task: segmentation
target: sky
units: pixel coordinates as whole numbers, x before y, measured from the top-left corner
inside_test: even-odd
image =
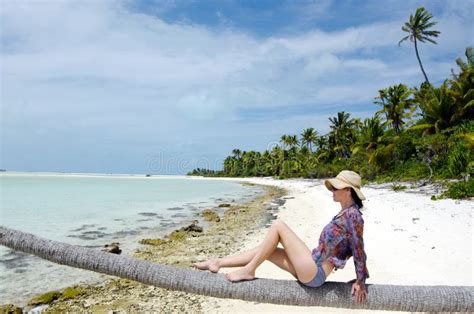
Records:
[[[432,13],[441,34],[437,45],[425,44],[418,46],[429,80],[437,86],[451,75],[451,69],[456,69],[455,59],[464,56],[465,47],[473,46],[473,17],[474,1],[458,0],[437,1],[361,0],[279,1],[275,0],[243,1],[225,0],[203,1],[185,0],[80,0],[0,0],[0,150],[0,168],[14,171],[111,173],[183,174],[195,168],[221,169],[223,160],[234,149],[263,151],[277,145],[282,134],[301,134],[303,129],[313,127],[321,136],[329,131],[329,118],[344,110],[359,118],[371,117],[379,108],[372,102],[380,89],[401,83],[418,87],[423,79],[412,45],[409,41],[397,46],[404,34],[400,27],[418,7],[423,6]]]

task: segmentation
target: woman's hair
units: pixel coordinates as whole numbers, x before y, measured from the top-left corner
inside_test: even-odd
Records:
[[[353,188],[351,188],[351,194],[352,198],[359,208],[362,208],[363,206],[362,200],[359,197]]]

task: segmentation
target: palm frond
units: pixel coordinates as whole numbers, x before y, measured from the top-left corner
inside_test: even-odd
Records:
[[[407,40],[410,36],[411,35],[408,35],[406,36],[399,41],[398,43],[399,47],[403,41]]]

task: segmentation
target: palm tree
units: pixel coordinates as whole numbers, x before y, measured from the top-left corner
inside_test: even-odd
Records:
[[[456,62],[459,67],[461,71],[459,75],[456,75],[452,69],[452,71],[454,79],[457,80],[461,78],[461,76],[465,76],[467,78],[472,75],[473,68],[474,62],[474,57],[473,48],[471,47],[467,47],[465,51],[465,55],[467,60],[466,63],[462,58],[458,58],[457,57]]]
[[[315,128],[307,128],[309,129],[304,129],[301,135],[301,141],[302,145],[306,145],[311,153],[312,150],[312,144],[315,143],[316,143],[316,139],[318,134],[314,129]]]
[[[297,136],[295,135],[282,135],[280,139],[280,141],[283,145],[285,149],[289,148],[290,149],[298,145],[299,142]]]
[[[234,149],[233,148],[232,153],[234,156],[234,158],[239,159],[241,158],[242,154],[241,150],[239,149]]]
[[[297,153],[296,157],[300,164],[300,171],[299,175],[306,177],[308,176],[308,171],[310,170],[313,165],[314,159],[311,153],[311,152],[307,146],[303,146]]]
[[[415,99],[419,105],[422,112],[421,114],[423,118],[419,123],[410,129],[423,129],[425,134],[437,133],[454,125],[458,122],[456,119],[458,109],[454,98],[450,96],[450,91],[447,82],[445,82],[438,88],[434,88],[424,85],[422,87],[415,95]]]
[[[356,305],[351,297],[351,285],[343,282],[328,282],[318,288],[306,288],[294,280],[259,279],[237,283],[232,283],[226,280],[223,274],[218,274],[162,265],[121,255],[112,254],[89,248],[71,245],[38,237],[30,234],[0,226],[0,244],[16,250],[35,255],[55,263],[120,277],[163,288],[222,298],[229,298],[268,303],[307,306],[329,306],[345,308],[362,308],[376,310],[422,311],[442,311],[451,312],[472,310],[472,297],[474,290],[473,286],[423,286],[367,285],[369,293],[369,299],[363,305]]]
[[[381,123],[380,119],[376,116],[377,117],[365,119],[361,128],[360,134],[359,138],[352,151],[354,153],[362,149],[368,152],[376,150],[378,146],[382,143],[383,137],[385,133],[384,129],[384,125]]]
[[[329,118],[331,123],[330,128],[331,128],[329,140],[332,145],[332,148],[336,154],[344,158],[350,158],[350,147],[353,141],[354,137],[354,120],[350,118],[350,114],[343,111],[342,112],[338,112],[336,117]]]
[[[391,154],[394,148],[394,144],[389,142],[392,137],[387,137],[385,131],[385,125],[381,123],[380,118],[376,116],[374,117],[365,119],[361,127],[359,137],[357,141],[353,146],[352,153],[354,154],[361,153],[365,155],[369,163],[381,168],[390,164],[386,161],[391,157]]]
[[[290,135],[291,136],[288,136],[287,140],[288,146],[291,148],[289,149],[293,148],[296,148],[298,146],[299,142],[297,135]]]
[[[432,88],[428,85],[422,84],[421,88],[415,92],[415,100],[418,104],[421,110],[421,114],[423,118],[413,129],[424,129],[426,133],[437,133],[457,125],[465,121],[471,121],[474,114],[474,60],[472,48],[468,47],[465,52],[467,61],[465,62],[461,59],[456,60],[461,72],[450,80],[446,80],[439,88]]]
[[[272,157],[271,153],[267,150],[266,149],[262,155],[261,166],[262,171],[264,176],[274,175],[273,170]]]
[[[450,94],[456,103],[458,109],[455,115],[454,120],[460,121],[465,119],[470,121],[474,115],[474,56],[472,46],[465,49],[466,63],[460,58],[456,59],[456,62],[460,69],[460,73],[457,75],[453,74],[453,79],[449,80],[450,88]]]
[[[280,143],[282,144],[284,149],[287,149],[285,148],[289,147],[290,143],[290,136],[288,135],[282,135],[280,139]]]
[[[254,176],[256,175],[255,171],[255,167],[257,163],[257,155],[255,151],[251,151],[247,152],[244,151],[242,154],[242,163],[244,168],[243,171],[244,171],[243,175],[246,176]]]
[[[223,170],[225,175],[230,175],[232,173],[233,165],[233,160],[234,158],[230,156],[229,156],[227,157],[226,157],[223,163]]]
[[[262,155],[263,154],[258,151],[256,151],[254,155],[254,165],[255,163],[254,170],[254,175],[258,176],[262,176],[264,173],[264,164],[263,160]]]
[[[409,21],[402,26],[402,30],[410,34],[400,40],[398,44],[399,45],[404,41],[410,39],[410,41],[414,43],[416,55],[422,72],[424,76],[427,83],[430,84],[427,76],[422,65],[418,50],[417,43],[419,41],[423,43],[427,41],[437,45],[437,42],[430,38],[439,36],[440,32],[435,30],[431,30],[429,29],[438,23],[430,20],[433,16],[430,12],[424,9],[424,7],[419,7],[416,11],[414,16],[410,15]]]
[[[385,113],[386,121],[390,123],[398,136],[405,123],[402,119],[411,117],[414,109],[412,100],[409,98],[413,92],[410,88],[403,84],[399,84],[394,86],[391,86],[387,89],[379,90],[379,96],[375,98],[374,103],[381,105],[382,109],[377,112],[377,115],[381,113]],[[409,112],[405,111],[411,109]]]
[[[272,174],[276,176],[279,176],[281,171],[281,167],[284,159],[285,159],[285,154],[284,150],[282,150],[280,146],[276,145],[278,146],[273,147],[271,154]]]
[[[324,136],[318,136],[316,142],[317,147],[316,160],[319,161],[327,159],[330,155],[329,139],[328,136],[322,135]]]
[[[327,149],[328,147],[328,141],[327,136],[323,136],[325,135],[321,136],[318,136],[316,140],[316,144],[319,151],[320,150]]]

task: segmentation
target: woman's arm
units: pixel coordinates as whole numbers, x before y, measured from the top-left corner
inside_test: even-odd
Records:
[[[356,282],[352,285],[352,295],[356,295],[355,296],[357,303],[363,303],[367,296],[367,290],[365,284],[365,279],[370,277],[366,265],[366,254],[364,249],[363,234],[363,230],[364,222],[361,216],[358,212],[352,212],[352,211],[348,213],[347,225],[348,229],[351,239],[351,248],[354,261],[356,274],[357,278]]]
[[[350,211],[349,210],[347,220],[347,229],[350,236],[351,245],[351,249],[354,261],[357,280],[359,282],[365,283],[366,278],[369,278],[369,274],[366,265],[366,254],[364,248],[363,234],[364,222],[361,216],[358,212]]]

